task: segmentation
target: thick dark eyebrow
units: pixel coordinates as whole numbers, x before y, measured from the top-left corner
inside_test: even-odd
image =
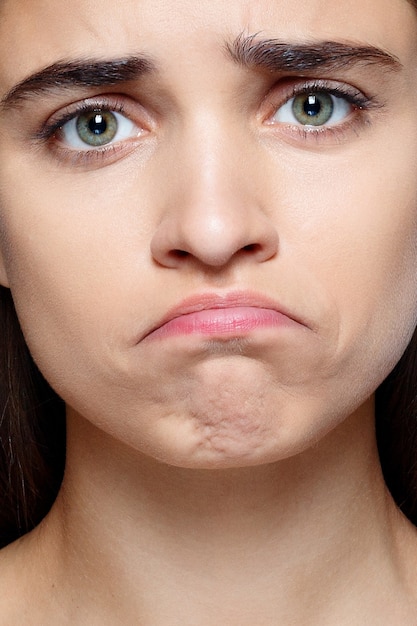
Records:
[[[232,42],[226,45],[226,50],[235,62],[250,69],[258,68],[272,72],[283,73],[300,73],[318,70],[324,71],[339,70],[356,65],[379,65],[389,70],[399,71],[403,67],[398,58],[377,47],[343,43],[332,41],[325,41],[301,43],[288,43],[275,39],[259,39],[259,35],[246,36],[242,34]]]
[[[0,101],[0,109],[6,109],[17,105],[23,101],[33,97],[43,95],[49,92],[77,87],[82,88],[112,86],[137,79],[143,75],[155,71],[155,66],[152,60],[145,57],[133,56],[119,59],[107,60],[83,59],[57,62],[27,77],[12,88],[8,92]]]
[[[225,47],[234,61],[242,66],[283,73],[293,72],[297,73],[308,72],[319,69],[322,71],[342,69],[355,64],[378,64],[388,69],[399,70],[402,66],[398,58],[376,47],[353,45],[331,41],[291,44],[275,39],[259,39],[258,35],[246,36],[242,34]],[[10,89],[0,101],[0,110],[11,108],[32,97],[44,95],[49,92],[77,87],[84,88],[112,86],[137,79],[141,76],[156,71],[156,66],[152,60],[144,56],[131,56],[124,58],[108,60],[84,59],[57,62],[29,76]]]

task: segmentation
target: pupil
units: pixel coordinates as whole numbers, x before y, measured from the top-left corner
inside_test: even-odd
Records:
[[[304,104],[304,111],[306,115],[312,117],[317,116],[320,112],[322,108],[322,106],[320,102],[317,97],[318,96],[313,95],[309,95],[307,99]]]
[[[100,135],[106,132],[107,128],[107,124],[105,120],[104,119],[103,115],[99,114],[95,114],[90,121],[88,125],[90,131],[95,135]]]

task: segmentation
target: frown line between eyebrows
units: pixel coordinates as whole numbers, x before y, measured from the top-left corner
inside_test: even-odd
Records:
[[[42,95],[49,92],[76,87],[86,88],[116,85],[120,83],[136,80],[144,75],[155,71],[155,63],[145,56],[130,56],[125,58],[106,60],[86,59],[66,61],[61,61],[50,65],[26,78],[13,87],[9,91],[0,101],[0,109],[4,110],[15,107],[27,99]]]
[[[226,44],[226,51],[236,63],[249,69],[261,69],[274,72],[289,73],[309,72],[319,69],[324,71],[339,70],[358,64],[365,65],[373,65],[377,64],[389,70],[398,71],[402,69],[402,65],[397,57],[377,47],[332,41],[316,41],[304,43],[290,43],[281,41],[277,39],[260,39],[257,34],[248,36],[241,34],[231,43]]]

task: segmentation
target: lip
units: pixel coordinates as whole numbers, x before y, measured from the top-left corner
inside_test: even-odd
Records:
[[[159,339],[192,334],[214,337],[227,338],[244,336],[257,329],[277,327],[306,326],[304,322],[272,299],[259,294],[240,291],[223,294],[206,293],[194,295],[185,299],[169,310],[142,339]]]

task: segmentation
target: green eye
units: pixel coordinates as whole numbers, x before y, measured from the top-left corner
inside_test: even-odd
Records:
[[[73,116],[62,124],[54,134],[56,139],[69,150],[89,152],[100,152],[116,145],[120,147],[130,140],[139,137],[146,132],[146,127],[137,124],[123,113],[105,106],[101,107],[96,107],[89,109],[83,109],[74,112]]]
[[[331,120],[334,110],[334,104],[332,96],[325,92],[315,92],[317,93],[301,94],[295,97],[293,100],[292,108],[294,116],[299,123],[305,125],[322,126]]]
[[[115,115],[109,111],[98,110],[81,114],[77,119],[76,124],[76,128],[78,135],[83,142],[88,145],[94,147],[98,147],[103,146],[113,141],[117,134],[118,128],[118,122]]]
[[[348,98],[342,95],[335,95],[328,91],[304,91],[289,99],[277,109],[272,121],[288,124],[309,127],[318,127],[333,126],[341,122],[351,114],[354,108]]]

